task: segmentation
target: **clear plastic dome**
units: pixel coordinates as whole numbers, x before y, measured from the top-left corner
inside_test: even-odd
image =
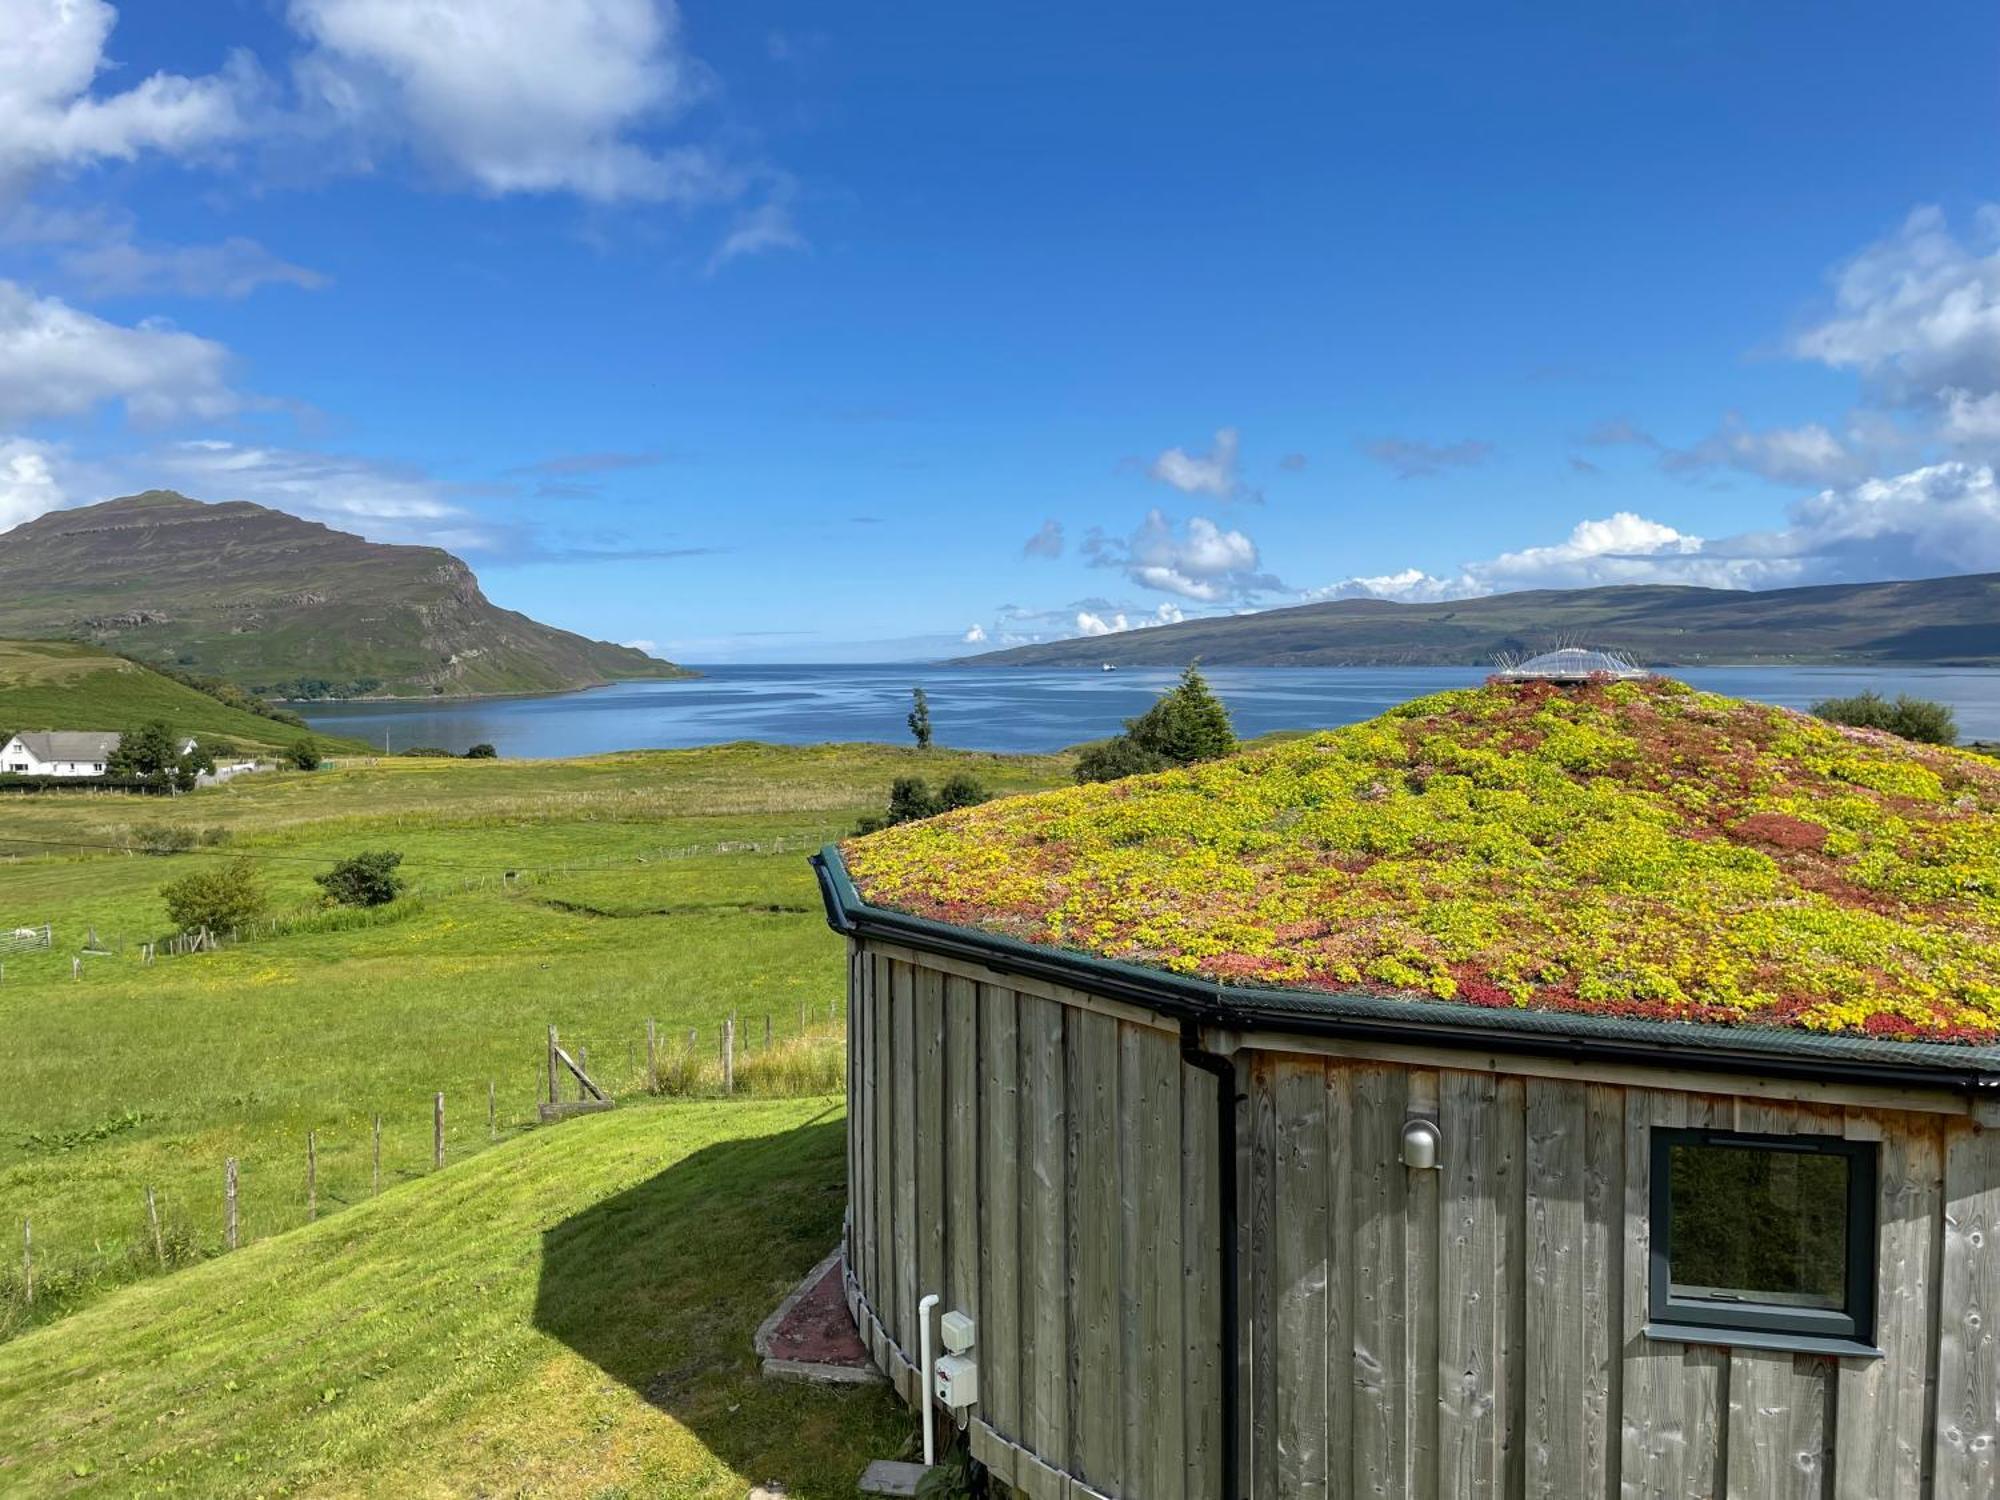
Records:
[[[1498,675],[1508,680],[1540,680],[1560,682],[1578,682],[1599,679],[1635,679],[1652,675],[1628,659],[1611,652],[1575,647],[1565,647],[1540,654],[1502,670]]]

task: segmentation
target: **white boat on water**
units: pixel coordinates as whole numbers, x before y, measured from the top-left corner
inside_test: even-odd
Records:
[[[1103,672],[1112,672],[1118,669],[1114,666],[1116,665],[1107,662],[1100,665]]]

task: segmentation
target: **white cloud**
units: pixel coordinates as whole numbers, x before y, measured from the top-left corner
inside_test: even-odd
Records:
[[[1126,616],[1121,613],[1107,619],[1091,611],[1079,611],[1075,617],[1075,628],[1080,635],[1091,637],[1100,636],[1123,631],[1128,628]]]
[[[647,638],[639,638],[622,642],[623,646],[651,655],[656,654],[658,649],[657,642]]]
[[[807,248],[807,242],[793,221],[789,204],[781,198],[774,198],[740,215],[731,229],[712,254],[707,264],[710,275],[733,259],[783,250],[799,250]]]
[[[236,409],[242,402],[225,381],[228,353],[220,344],[153,321],[130,327],[111,323],[10,281],[0,281],[0,423],[79,415],[106,401],[122,401],[130,415],[142,421],[165,421],[183,417],[214,418]]]
[[[63,506],[68,499],[53,467],[58,451],[47,444],[23,437],[0,438],[0,532]]]
[[[1308,595],[1314,598],[1372,597],[1427,602],[1527,589],[1651,583],[1751,588],[2000,570],[2000,491],[1991,466],[1953,461],[1820,492],[1791,506],[1784,527],[1710,541],[1627,511],[1580,523],[1562,543],[1529,547],[1463,565],[1456,573],[1439,576],[1414,568],[1386,574],[1352,577]]]
[[[57,258],[61,269],[92,296],[119,296],[156,293],[193,297],[242,298],[264,284],[282,284],[314,291],[327,285],[326,276],[283,260],[252,239],[231,237],[214,244],[148,248],[127,239],[101,241],[65,252]]]
[[[1795,427],[1753,430],[1733,413],[1726,417],[1716,432],[1691,447],[1662,451],[1660,465],[1669,473],[1694,473],[1726,468],[1748,472],[1780,484],[1801,485],[1853,482],[1870,472],[1869,455],[1843,440],[1822,424],[1812,422]]]
[[[186,156],[238,137],[246,128],[245,114],[259,87],[254,65],[239,54],[222,72],[197,78],[158,72],[119,92],[94,92],[97,76],[109,66],[104,49],[118,15],[108,0],[0,0],[0,184],[46,168],[75,168],[105,159],[130,160],[147,151]]]
[[[1173,447],[1160,454],[1147,469],[1150,476],[1186,494],[1205,494],[1224,501],[1246,496],[1237,474],[1241,437],[1236,428],[1222,428],[1215,433],[1213,451],[1204,455],[1191,454],[1179,447]]]
[[[704,92],[706,75],[681,49],[677,10],[665,0],[292,0],[289,19],[311,45],[295,69],[301,92],[338,125],[364,139],[390,129],[435,166],[493,194],[564,191],[595,200],[689,200],[717,195],[723,173],[709,153],[695,148],[653,149],[636,138],[641,129],[674,117]]]
[[[1953,236],[1940,209],[1925,206],[1912,213],[1898,232],[1863,250],[1832,276],[1833,308],[1828,316],[1797,334],[1790,343],[1793,352],[1836,368],[1853,370],[1874,382],[1892,404],[1922,406],[1947,403],[1954,392],[1977,397],[2000,390],[2000,206],[1986,206],[1976,215],[1971,245]]]
[[[1093,637],[1175,623],[1185,618],[1184,612],[1171,602],[1164,602],[1149,614],[1129,614],[1124,610],[1101,612],[1083,608],[1074,615],[1074,632],[1085,637]]]
[[[492,545],[494,537],[452,499],[449,487],[424,474],[361,457],[238,443],[217,438],[178,442],[144,457],[144,470],[204,500],[246,500],[361,532],[372,539],[478,549]]]
[[[960,639],[966,644],[977,644],[984,643],[987,639],[987,633],[982,625],[975,623],[967,628]]]
[[[1130,538],[1116,539],[1093,533],[1083,548],[1094,566],[1118,566],[1131,581],[1147,588],[1209,603],[1242,598],[1282,587],[1275,579],[1259,572],[1259,554],[1253,539],[1240,529],[1224,529],[1205,516],[1191,517],[1179,531],[1163,512],[1154,508]]]
[[[1052,518],[1045,521],[1039,529],[1028,539],[1023,548],[1023,555],[1051,559],[1060,558],[1064,549],[1064,529],[1059,521]]]
[[[1389,436],[1362,444],[1363,452],[1404,479],[1434,475],[1447,468],[1469,468],[1484,463],[1494,452],[1493,443],[1467,438],[1446,445]]]
[[[1990,444],[2000,444],[2000,391],[1976,395],[1964,389],[1950,388],[1942,392],[1945,406],[1939,434],[1948,442],[1963,446],[1983,447]]]

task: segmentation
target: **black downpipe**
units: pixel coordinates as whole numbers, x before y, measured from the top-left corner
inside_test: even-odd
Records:
[[[1236,1068],[1231,1059],[1202,1050],[1197,1024],[1183,1020],[1180,1033],[1182,1062],[1187,1066],[1210,1074],[1217,1082],[1217,1127],[1220,1276],[1220,1321],[1222,1398],[1220,1452],[1223,1496],[1237,1496],[1240,1492],[1240,1311],[1239,1282],[1240,1264],[1237,1161],[1237,1117]]]

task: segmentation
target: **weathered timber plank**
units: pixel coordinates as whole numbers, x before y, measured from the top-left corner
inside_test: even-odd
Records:
[[[1623,1185],[1625,1108],[1624,1089],[1600,1084],[1586,1085],[1583,1199],[1583,1365],[1582,1438],[1584,1446],[1584,1493],[1595,1500],[1618,1495],[1620,1454],[1618,1435],[1622,1372],[1624,1257],[1628,1253]]]
[[[914,1048],[916,1197],[917,1297],[945,1293],[948,1205],[945,1198],[946,1096],[943,1001],[944,976],[936,970],[921,967],[914,972],[913,1014]],[[951,1305],[947,1302],[931,1313],[935,1337],[935,1318]]]
[[[1726,1458],[1728,1500],[1817,1500],[1824,1492],[1828,1384],[1825,1362],[1782,1352],[1738,1349],[1729,1352]]]
[[[1220,1221],[1216,1079],[1208,1073],[1182,1066],[1183,1105],[1181,1141],[1182,1186],[1181,1215],[1183,1351],[1182,1423],[1185,1433],[1183,1493],[1187,1500],[1202,1500],[1222,1494],[1221,1446],[1222,1361],[1220,1300],[1221,1264],[1217,1231]],[[1162,1404],[1161,1420],[1171,1420],[1170,1398]]]
[[[1625,1218],[1628,1240],[1623,1270],[1623,1355],[1620,1458],[1622,1494],[1632,1500],[1683,1500],[1694,1492],[1686,1481],[1685,1447],[1677,1372],[1683,1353],[1681,1346],[1648,1342],[1642,1331],[1646,1320],[1650,1234],[1650,1131],[1652,1126],[1685,1124],[1686,1108],[1684,1095],[1634,1089],[1627,1091],[1624,1142]]]
[[[918,1064],[916,1012],[917,969],[898,961],[891,965],[892,1055],[891,1083],[893,1090],[894,1174],[892,1180],[894,1249],[897,1273],[890,1327],[905,1358],[914,1362],[918,1356],[917,1302],[921,1294],[921,1226],[918,1216]]]
[[[1352,1189],[1354,1197],[1353,1388],[1350,1494],[1404,1500],[1407,1480],[1406,1379],[1408,1342],[1405,1256],[1408,1172],[1399,1159],[1407,1076],[1401,1069],[1367,1066],[1352,1069]]]
[[[1250,1186],[1248,1281],[1246,1344],[1250,1359],[1248,1452],[1254,1500],[1275,1500],[1279,1493],[1276,1445],[1278,1367],[1276,1353],[1278,1309],[1275,1230],[1277,1214],[1277,1110],[1274,1094],[1274,1073],[1281,1060],[1270,1054],[1249,1058],[1249,1099],[1252,1176]]]
[[[1356,1378],[1354,1255],[1350,1252],[1357,1219],[1357,1201],[1354,1183],[1353,1096],[1352,1068],[1328,1063],[1325,1074],[1326,1107],[1328,1124],[1327,1187],[1329,1252],[1327,1306],[1327,1439],[1329,1459],[1328,1494],[1340,1494],[1351,1480]]]
[[[947,1307],[978,1314],[978,1160],[979,1030],[977,985],[953,975],[945,980],[944,1001],[946,1036],[946,1128],[945,1191],[947,1210],[948,1273],[945,1279]]]
[[[1144,1135],[1141,1156],[1142,1374],[1149,1396],[1140,1493],[1170,1500],[1179,1495],[1184,1475],[1184,1431],[1178,1422],[1158,1419],[1158,1394],[1179,1391],[1183,1386],[1180,1219],[1181,1070],[1176,1042],[1163,1031],[1121,1023],[1121,1046],[1133,1047],[1138,1062]]]
[[[1438,1492],[1439,1396],[1439,1231],[1441,1223],[1441,1186],[1437,1170],[1407,1171],[1405,1308],[1408,1336],[1405,1351],[1406,1493],[1413,1500],[1436,1500]],[[1405,1117],[1435,1120],[1439,1105],[1440,1073],[1432,1070],[1411,1070],[1406,1081]]]
[[[1024,1400],[1023,1446],[1055,1465],[1069,1462],[1068,1386],[1065,1153],[1064,1008],[1056,1002],[1023,996],[1019,999],[1022,1064],[1024,1157],[1022,1167],[1021,1224],[1023,1287],[1022,1335]]]
[[[1932,1270],[1942,1224],[1943,1128],[1937,1117],[1852,1111],[1846,1127],[1850,1138],[1879,1140],[1878,1191],[1877,1345],[1884,1351],[1882,1360],[1843,1359],[1837,1375],[1834,1493],[1838,1500],[1920,1500],[1929,1436],[1926,1426],[1927,1389],[1931,1373],[1929,1327],[1932,1299],[1938,1293]]]
[[[1498,1361],[1501,1377],[1503,1493],[1511,1497],[1526,1494],[1526,1414],[1523,1396],[1526,1386],[1525,1272],[1526,1254],[1525,1178],[1526,1139],[1525,1079],[1501,1076],[1495,1087],[1496,1151],[1493,1186],[1496,1202],[1506,1207],[1501,1217],[1501,1265],[1498,1282],[1504,1289],[1504,1314],[1500,1322],[1501,1348]]]
[[[1586,1351],[1584,1331],[1584,1191],[1587,1100],[1585,1084],[1530,1080],[1526,1087],[1526,1211],[1527,1261],[1525,1269],[1527,1360],[1527,1483],[1530,1494],[1583,1495],[1588,1487],[1583,1427]]]
[[[891,966],[888,959],[875,957],[871,999],[871,1092],[874,1106],[873,1155],[874,1230],[871,1279],[864,1289],[887,1337],[894,1340],[898,1282],[893,1186],[896,1179],[894,1111],[896,1060],[892,1049]]]
[[[1441,1194],[1439,1257],[1439,1493],[1469,1500],[1496,1500],[1504,1493],[1501,1344],[1501,1326],[1505,1315],[1504,1218],[1519,1207],[1495,1194],[1500,1134],[1496,1117],[1496,1080],[1490,1075],[1451,1070],[1440,1074]]]
[[[1021,1413],[1019,1205],[1021,1200],[1018,1005],[1013,989],[983,984],[979,989],[980,1063],[980,1299],[977,1329],[981,1382],[980,1417],[1006,1438],[1016,1441],[1022,1434]]]
[[[1939,1318],[1934,1479],[1939,1500],[2000,1494],[2000,1131],[1953,1122],[1946,1128],[1941,1305]]]
[[[1072,1416],[1074,1472],[1096,1488],[1120,1494],[1130,1469],[1122,1451],[1126,1393],[1137,1381],[1121,1343],[1119,1204],[1132,1187],[1121,1182],[1119,1155],[1121,1134],[1133,1129],[1128,1108],[1121,1108],[1118,1049],[1120,1024],[1106,1015],[1072,1011],[1067,1024],[1068,1149],[1071,1247],[1068,1294],[1071,1354],[1069,1402]]]
[[[1272,1423],[1276,1494],[1288,1497],[1327,1497],[1329,1468],[1327,1327],[1328,1261],[1332,1251],[1326,1070],[1319,1060],[1279,1056],[1270,1063],[1270,1091],[1276,1122],[1271,1266],[1275,1277],[1272,1355],[1276,1399]]]

